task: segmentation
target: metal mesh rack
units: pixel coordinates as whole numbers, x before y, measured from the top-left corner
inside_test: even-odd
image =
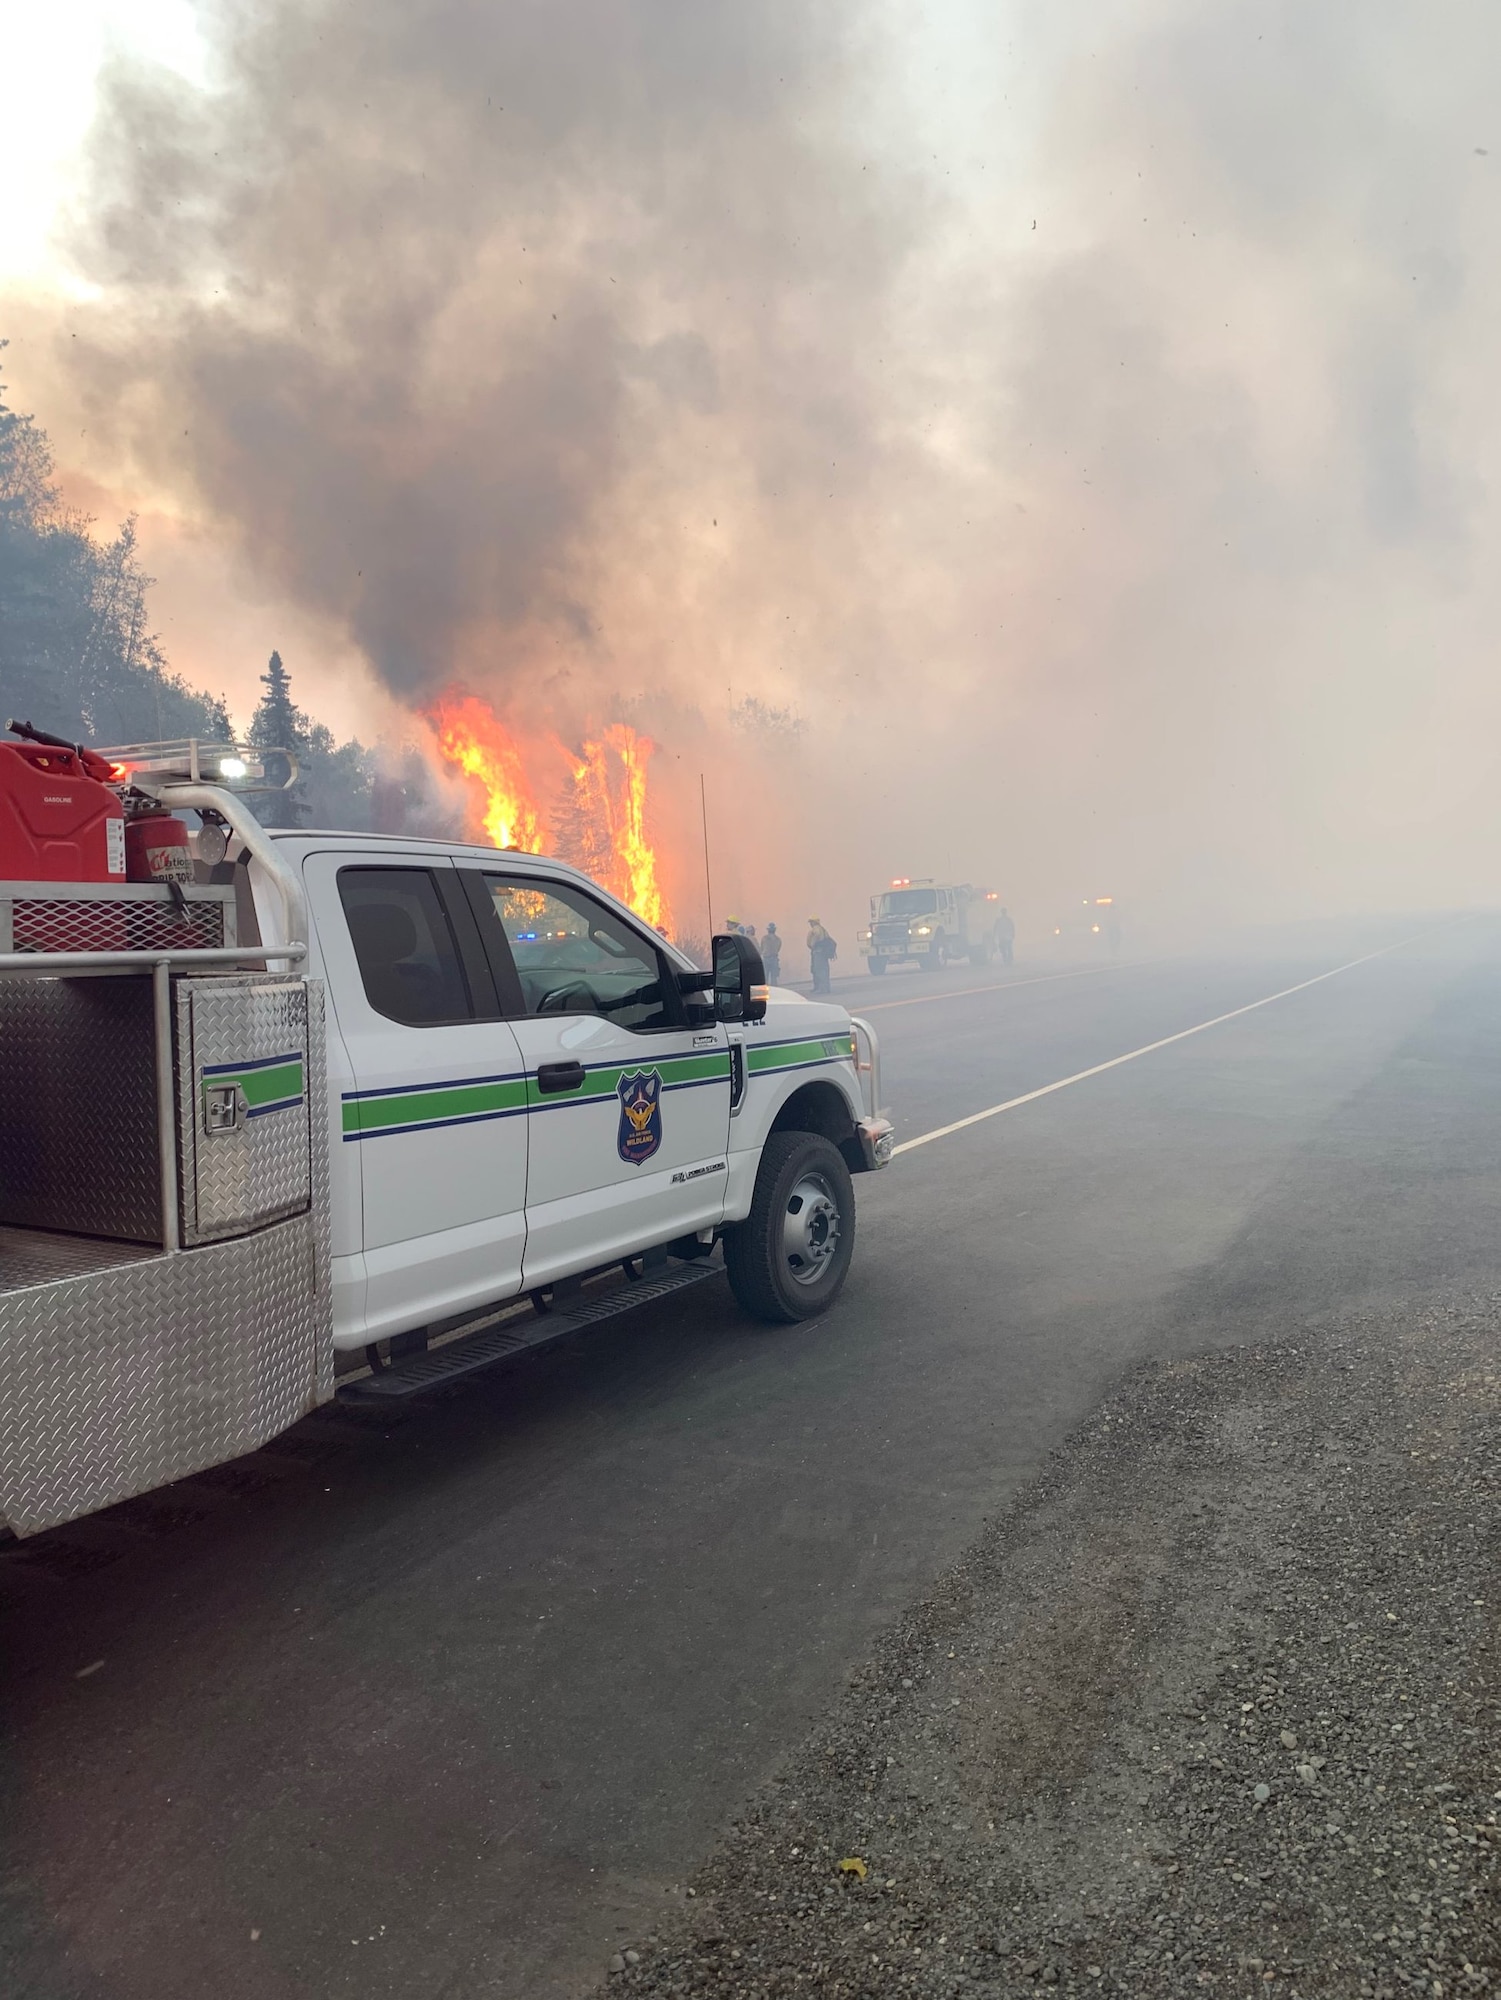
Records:
[[[233,888],[218,885],[182,886],[178,895],[156,884],[5,883],[0,884],[0,952],[56,953],[217,949],[238,943]]]

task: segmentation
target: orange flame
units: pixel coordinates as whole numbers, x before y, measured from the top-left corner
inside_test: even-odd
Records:
[[[523,766],[520,750],[488,704],[474,696],[453,694],[439,698],[428,711],[444,756],[459,767],[478,787],[472,818],[476,839],[481,831],[496,847],[538,852],[544,847],[543,823]]]
[[[476,696],[454,692],[439,698],[428,711],[443,756],[473,780],[472,838],[486,837],[497,846],[539,852],[552,840],[561,856],[598,881],[651,925],[666,929],[670,922],[667,902],[659,883],[657,857],[647,834],[647,764],[656,746],[628,725],[613,723],[576,753],[563,747],[571,781],[555,815],[544,817],[528,778],[521,749],[487,703]]]
[[[628,725],[615,723],[603,731],[601,740],[584,742],[582,754],[573,764],[574,802],[590,851],[578,855],[578,863],[596,876],[623,902],[654,926],[667,929],[671,917],[658,880],[657,859],[646,830],[646,766],[656,746]],[[618,762],[618,777],[612,783],[611,751]]]

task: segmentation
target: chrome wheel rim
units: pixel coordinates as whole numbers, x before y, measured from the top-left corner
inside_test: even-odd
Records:
[[[830,1267],[836,1254],[842,1231],[842,1220],[834,1191],[822,1174],[812,1171],[801,1176],[789,1194],[783,1220],[782,1241],[784,1262],[790,1279],[799,1286],[815,1286]]]

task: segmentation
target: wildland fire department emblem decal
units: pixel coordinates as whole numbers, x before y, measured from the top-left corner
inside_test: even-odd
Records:
[[[662,1142],[661,1103],[661,1076],[655,1069],[621,1075],[617,1085],[621,1108],[617,1144],[619,1156],[628,1164],[640,1165],[656,1153]]]

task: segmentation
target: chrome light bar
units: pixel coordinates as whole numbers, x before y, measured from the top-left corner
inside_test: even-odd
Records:
[[[98,752],[118,768],[123,782],[144,779],[153,783],[211,783],[242,792],[264,792],[288,788],[300,774],[296,752],[281,748],[260,748],[241,742],[213,742],[190,738],[107,747]],[[267,780],[266,759],[283,759],[288,773],[284,779]]]

